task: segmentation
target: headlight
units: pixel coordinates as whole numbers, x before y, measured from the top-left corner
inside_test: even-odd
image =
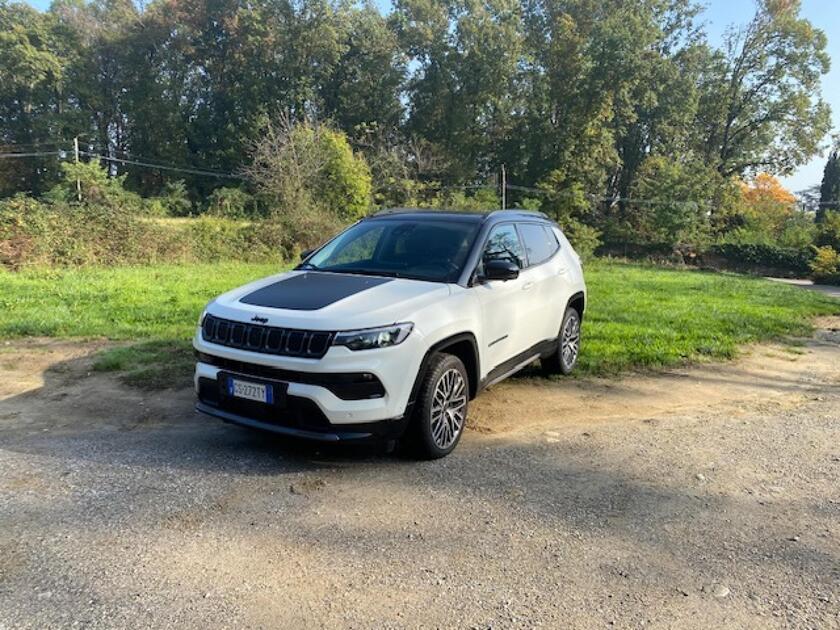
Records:
[[[353,351],[387,347],[397,345],[406,339],[413,328],[413,323],[401,323],[390,326],[352,331],[338,332],[332,345],[345,346]]]

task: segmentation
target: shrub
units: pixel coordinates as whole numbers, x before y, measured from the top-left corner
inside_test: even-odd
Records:
[[[563,231],[582,260],[586,261],[593,257],[596,249],[601,245],[600,231],[577,220],[571,219],[561,226]]]
[[[840,284],[840,254],[830,246],[817,247],[813,259],[810,266],[814,279],[819,282],[824,282]]]
[[[214,216],[235,219],[242,219],[256,214],[255,209],[255,201],[253,196],[244,191],[239,188],[231,187],[222,187],[214,190],[208,198],[207,214]]]
[[[15,268],[26,265],[75,265],[153,262],[162,258],[182,258],[185,245],[174,239],[160,226],[139,217],[131,207],[113,206],[105,204],[54,202],[49,204],[21,196],[0,202],[0,263]]]
[[[192,211],[192,206],[186,186],[183,180],[178,180],[173,182],[168,182],[165,186],[164,195],[159,198],[160,202],[166,210],[166,214],[173,217],[186,216],[190,215]]]
[[[836,251],[840,251],[840,212],[834,211],[826,211],[819,225],[817,235],[815,241],[817,246],[828,246],[832,248]]]
[[[785,248],[763,243],[727,243],[714,244],[709,248],[709,252],[724,259],[730,264],[743,267],[771,268],[801,273],[807,273],[810,269],[810,265],[813,255],[809,249]]]
[[[658,156],[646,158],[641,165],[631,193],[631,198],[645,200],[641,203],[624,202],[625,231],[622,240],[630,243],[643,244],[656,243],[674,248],[681,243],[697,244],[705,240],[708,229],[707,213],[709,206],[709,191],[717,185],[714,173],[698,160],[681,161]]]
[[[143,211],[143,201],[140,196],[123,188],[126,174],[114,177],[110,175],[108,168],[98,161],[74,163],[65,162],[61,164],[62,178],[43,198],[45,202],[56,204],[84,204],[109,207],[138,213]]]
[[[239,260],[249,262],[272,260],[278,260],[284,257],[285,252],[282,231],[276,230],[274,225],[266,222],[244,223],[220,217],[203,216],[193,220],[188,224],[186,238],[189,244],[192,258],[204,262],[216,262],[228,260]]]
[[[287,249],[294,244],[307,247],[320,243],[326,233],[331,233],[342,224],[356,219],[367,213],[371,204],[371,180],[370,171],[363,157],[353,152],[344,134],[319,123],[295,123],[286,116],[267,124],[262,137],[252,146],[253,160],[245,172],[257,188],[260,198],[270,208],[269,219],[276,224],[275,230],[283,233]]]

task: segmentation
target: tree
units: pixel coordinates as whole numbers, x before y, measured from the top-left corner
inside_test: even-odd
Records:
[[[828,210],[836,211],[840,210],[840,155],[836,149],[830,154],[824,170],[823,176],[819,191],[819,204],[816,211],[816,222],[822,223]]]
[[[251,150],[252,161],[243,171],[271,209],[271,217],[288,232],[293,243],[299,243],[305,246],[316,244],[337,225],[357,219],[366,214],[371,204],[371,182],[370,171],[363,157],[353,152],[345,135],[325,125],[308,121],[296,122],[286,115],[280,115],[266,124],[259,140],[254,141]]]
[[[409,78],[407,89],[408,107],[407,132],[440,147],[449,160],[447,182],[472,180],[485,176],[493,166],[493,154],[510,133],[510,118],[516,106],[516,81],[523,40],[519,3],[513,0],[396,0],[391,21],[414,70]]]
[[[62,95],[67,62],[57,53],[55,24],[51,17],[23,4],[8,5],[0,1],[0,148],[7,152],[57,152],[56,139],[62,132]],[[37,194],[46,191],[60,175],[55,157],[40,157],[24,160],[4,160],[0,167],[0,196],[22,191],[28,191]]]
[[[709,192],[715,185],[714,173],[696,161],[687,161],[670,159],[663,156],[651,156],[641,166],[632,191],[632,197],[641,201],[628,201],[631,212],[626,213],[628,229],[626,240],[636,240],[639,244],[652,243],[666,245],[673,247],[679,244],[701,242],[707,234],[709,226],[707,221],[708,211],[712,201]]]
[[[776,239],[780,238],[785,229],[796,215],[795,203],[796,199],[794,195],[782,186],[778,179],[767,173],[759,173],[750,183],[742,183],[743,215],[749,228],[757,234],[765,236],[770,239]]]
[[[398,126],[403,113],[403,106],[400,100],[400,91],[405,74],[405,60],[395,33],[390,29],[387,20],[371,5],[367,5],[358,10],[343,9],[342,21],[345,25],[340,56],[334,71],[324,82],[320,90],[324,116],[330,118],[339,128],[348,133],[364,123],[375,123],[382,127],[388,128]]]
[[[700,80],[701,97],[697,124],[702,134],[700,141],[705,160],[725,176],[765,171],[774,174],[789,174],[817,152],[821,141],[830,128],[830,110],[819,94],[819,80],[829,69],[825,34],[799,15],[799,0],[760,0],[755,16],[746,28],[730,30],[725,39],[723,50],[712,54]]]

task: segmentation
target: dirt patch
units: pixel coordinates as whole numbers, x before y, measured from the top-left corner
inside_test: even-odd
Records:
[[[711,408],[737,415],[769,407],[789,408],[840,385],[840,362],[837,355],[837,345],[840,341],[840,317],[825,317],[818,321],[819,329],[814,337],[795,346],[772,344],[758,345],[746,348],[741,358],[733,362],[707,364],[653,374],[625,376],[621,378],[550,381],[541,378],[515,377],[484,392],[471,406],[469,428],[483,434],[509,434],[546,429],[556,426],[607,421],[653,419]]]

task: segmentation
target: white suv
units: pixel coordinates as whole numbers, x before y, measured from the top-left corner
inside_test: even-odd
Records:
[[[539,359],[547,372],[569,373],[577,363],[586,295],[580,260],[558,226],[541,214],[522,211],[467,213],[393,210],[360,220],[318,249],[304,254],[303,262],[292,271],[259,280],[218,297],[206,307],[193,342],[198,355],[195,377],[198,410],[236,424],[288,435],[328,441],[407,438],[420,456],[431,458],[443,457],[455,448],[464,429],[469,401],[480,391]]]

